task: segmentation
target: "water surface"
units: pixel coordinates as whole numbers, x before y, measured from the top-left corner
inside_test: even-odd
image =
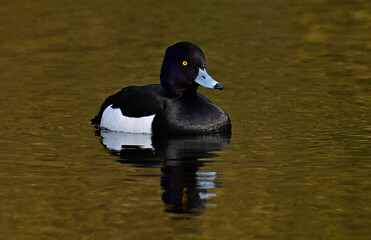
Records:
[[[369,1],[253,1],[188,1],[184,3],[166,1],[159,3],[144,0],[128,1],[74,1],[56,2],[19,0],[0,4],[0,135],[0,237],[6,239],[369,239],[371,219],[370,141],[371,131],[371,59],[371,5]],[[180,40],[193,41],[205,51],[209,74],[225,86],[224,91],[199,90],[228,113],[232,121],[233,134],[231,139],[204,138],[198,139],[169,139],[154,143],[148,136],[140,139],[141,145],[128,144],[122,149],[115,149],[113,139],[133,139],[128,137],[106,136],[87,123],[97,112],[104,98],[125,86],[158,83],[161,64],[166,47]]]

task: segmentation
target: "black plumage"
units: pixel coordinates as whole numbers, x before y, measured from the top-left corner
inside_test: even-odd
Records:
[[[115,109],[119,108],[123,116],[134,118],[155,115],[152,124],[152,133],[156,135],[191,135],[216,134],[231,135],[231,122],[227,114],[219,107],[211,103],[211,101],[201,94],[197,93],[197,89],[199,85],[196,81],[197,78],[205,79],[210,78],[212,83],[211,88],[219,89],[223,89],[222,85],[211,78],[206,72],[206,63],[205,56],[200,48],[193,44],[188,42],[180,42],[169,47],[166,51],[160,76],[161,84],[155,84],[143,86],[132,86],[124,88],[117,93],[107,98],[102,105],[98,114],[92,121],[92,123],[99,126],[101,125],[103,112],[110,106]],[[206,84],[206,87],[211,87]]]

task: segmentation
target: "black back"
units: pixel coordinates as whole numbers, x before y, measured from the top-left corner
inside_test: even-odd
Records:
[[[154,84],[153,85],[139,86],[132,86],[124,88],[120,91],[112,96],[108,97],[102,105],[100,110],[97,116],[92,120],[92,124],[99,125],[101,121],[102,115],[105,109],[112,104],[112,108],[119,108],[124,116],[131,117],[142,117],[151,115],[155,114],[164,108],[166,102],[170,100],[171,98],[168,93],[164,91],[160,84]]]

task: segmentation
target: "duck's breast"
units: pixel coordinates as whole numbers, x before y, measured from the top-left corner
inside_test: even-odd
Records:
[[[153,122],[153,133],[165,135],[200,135],[209,133],[222,134],[230,134],[231,128],[230,119],[223,109],[211,103],[207,98],[200,94],[194,94],[196,95],[182,97],[174,100],[168,103],[165,108],[156,115]]]

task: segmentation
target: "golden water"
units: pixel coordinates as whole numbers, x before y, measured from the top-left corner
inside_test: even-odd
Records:
[[[371,235],[371,156],[371,4],[369,0],[345,1],[316,0],[304,1],[218,1],[155,2],[146,0],[124,1],[36,1],[9,1],[0,4],[0,239],[368,239]],[[230,115],[234,133],[226,150],[225,140],[205,139],[169,141],[159,155],[143,151],[118,154],[106,149],[88,121],[96,114],[104,98],[125,86],[158,83],[163,54],[167,46],[182,40],[194,42],[205,51],[209,74],[225,86],[224,91],[199,90]],[[177,194],[178,198],[171,202],[170,198]]]

